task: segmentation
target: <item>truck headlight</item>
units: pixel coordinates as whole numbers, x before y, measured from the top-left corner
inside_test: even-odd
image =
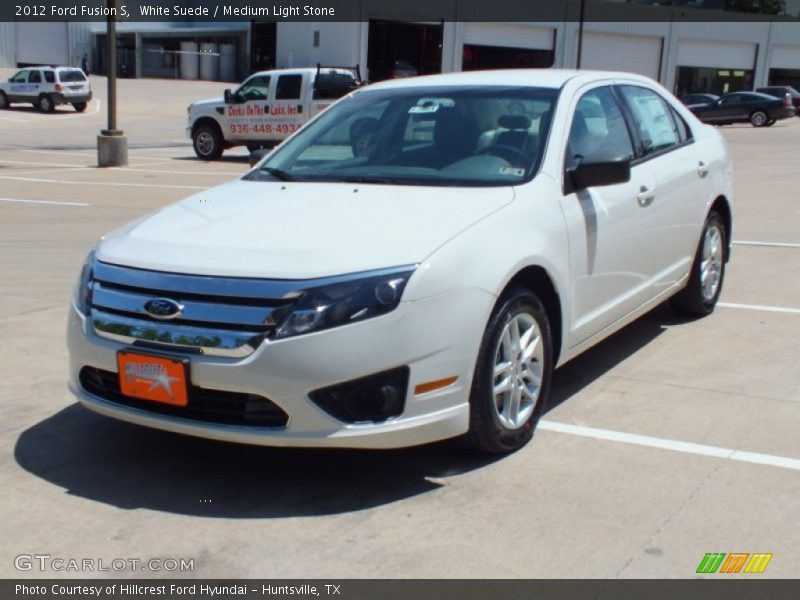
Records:
[[[356,278],[305,290],[290,312],[282,319],[275,332],[274,339],[280,339],[322,330],[363,320],[385,314],[395,309],[399,303],[403,291],[416,266],[410,266],[383,271],[378,275],[365,274]]]
[[[94,248],[88,255],[82,267],[79,278],[73,290],[73,303],[76,309],[84,316],[88,315],[92,295],[91,284],[93,277],[93,266],[95,253]]]

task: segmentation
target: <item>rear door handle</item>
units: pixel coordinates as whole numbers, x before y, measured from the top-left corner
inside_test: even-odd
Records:
[[[652,203],[655,197],[655,190],[650,189],[643,185],[636,197],[638,203],[640,207],[645,207]]]
[[[699,162],[697,170],[699,177],[704,178],[708,174],[709,170],[707,166],[703,161],[699,161]]]

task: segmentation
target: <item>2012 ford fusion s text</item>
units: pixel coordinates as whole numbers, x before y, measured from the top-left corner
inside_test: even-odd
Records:
[[[666,299],[682,313],[701,317],[713,311],[722,287],[732,230],[731,160],[722,138],[652,80],[630,74],[581,71],[523,70],[452,74],[392,81],[356,90],[316,117],[240,179],[202,192],[104,236],[89,255],[76,286],[67,330],[71,361],[70,387],[84,405],[100,413],[137,424],[209,438],[265,445],[382,448],[409,446],[463,435],[484,452],[507,453],[528,443],[546,403],[553,370]]]

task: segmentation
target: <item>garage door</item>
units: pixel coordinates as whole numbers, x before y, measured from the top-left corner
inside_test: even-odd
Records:
[[[464,44],[471,44],[487,46],[552,50],[554,46],[554,30],[550,28],[512,24],[494,23],[473,23],[469,22],[464,24]]]
[[[582,68],[632,72],[650,77],[659,80],[662,49],[662,38],[658,37],[630,36],[591,32],[584,32],[581,64]]]
[[[679,41],[677,57],[677,65],[683,66],[719,68],[750,70],[754,68],[756,49],[756,44],[741,42],[726,42],[683,39]]]
[[[23,63],[53,65],[63,65],[69,63],[68,47],[67,22],[17,22],[16,27],[16,62]]]
[[[777,44],[773,47],[770,62],[770,68],[793,69],[800,69],[800,46],[796,45],[782,44]]]

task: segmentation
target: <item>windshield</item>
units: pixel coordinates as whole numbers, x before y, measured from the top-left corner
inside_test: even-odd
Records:
[[[84,74],[81,70],[73,69],[75,70],[59,70],[59,78],[60,82],[64,83],[73,82],[83,82],[87,80]]]
[[[349,96],[329,109],[296,136],[278,148],[260,168],[245,177],[252,180],[268,179],[339,182],[388,183],[430,185],[513,185],[532,177],[540,163],[558,90],[528,87],[417,87],[359,91]]]

